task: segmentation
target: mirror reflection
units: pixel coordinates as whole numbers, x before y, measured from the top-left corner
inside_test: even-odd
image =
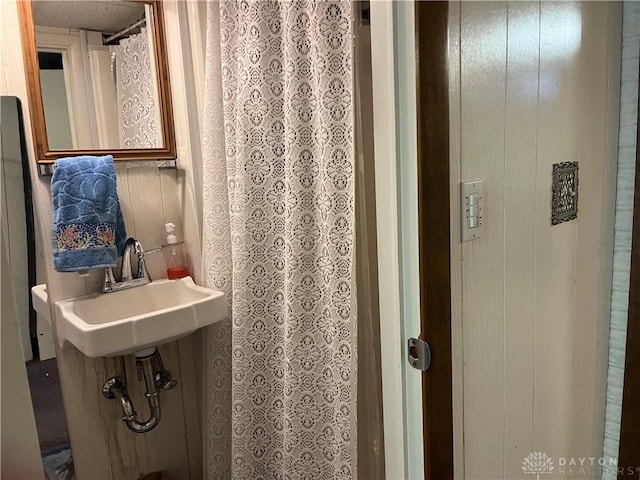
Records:
[[[163,146],[153,34],[153,6],[139,2],[112,1],[41,1],[33,1],[33,17],[35,28],[42,96],[49,148],[53,150],[76,149],[116,149],[159,148]]]

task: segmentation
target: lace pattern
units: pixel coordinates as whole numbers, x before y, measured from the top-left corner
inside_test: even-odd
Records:
[[[154,71],[150,49],[148,32],[144,28],[142,32],[121,40],[119,45],[111,47],[116,53],[117,77],[116,87],[118,103],[120,148],[156,148],[161,147],[162,143],[157,94],[155,90]]]
[[[204,197],[203,269],[208,287],[224,290],[229,300],[230,321],[213,326],[208,332],[207,345],[206,449],[208,478],[356,479],[356,314],[354,220],[354,137],[351,4],[348,0],[326,1],[274,1],[252,0],[213,2],[208,5],[203,185]]]

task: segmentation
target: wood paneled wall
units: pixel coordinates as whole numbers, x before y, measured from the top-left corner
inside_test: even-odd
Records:
[[[522,459],[533,451],[542,451],[555,458],[554,478],[567,478],[571,472],[559,468],[558,457],[600,457],[602,453],[612,253],[619,91],[621,5],[616,2],[459,2],[450,9],[450,67],[452,226],[452,262],[454,295],[453,324],[456,457],[456,477],[473,479],[530,478],[522,470]],[[580,168],[579,213],[576,221],[550,226],[552,164],[578,160]],[[463,244],[459,241],[459,181],[485,180],[483,237]]]
[[[163,469],[176,479],[202,479],[202,461],[200,415],[199,365],[193,352],[199,350],[197,337],[193,336],[160,347],[165,365],[179,382],[175,389],[161,394],[162,420],[159,426],[150,433],[139,435],[129,431],[121,420],[121,410],[117,402],[105,399],[101,392],[103,382],[110,376],[122,373],[117,359],[88,359],[72,347],[57,348],[57,357],[76,472],[79,479],[137,479],[141,474]],[[182,44],[177,1],[168,0],[163,3],[167,31],[172,40],[168,42],[169,58],[180,169],[161,171],[156,169],[117,167],[118,189],[129,234],[139,239],[147,251],[160,247],[164,237],[163,224],[170,221],[178,225],[179,234],[184,234],[196,278],[199,273],[199,232],[193,198],[192,159],[191,145],[186,127],[191,108],[184,96],[189,73],[182,65],[182,57],[189,49]],[[34,155],[18,24],[16,0],[1,2],[0,94],[18,96],[23,102],[27,148],[32,159]],[[89,277],[82,278],[75,274],[61,274],[53,271],[51,250],[45,247],[43,254],[47,269],[47,283],[51,302],[97,291],[102,281],[102,272],[92,271]],[[50,230],[51,214],[50,178],[38,178],[34,162],[31,170],[34,186],[34,202],[40,231],[45,233],[41,245],[49,245],[46,236]],[[136,385],[132,397],[141,416],[148,413],[142,394],[144,387],[137,383],[132,357],[125,362],[129,382]],[[148,257],[151,276],[158,278],[165,272],[160,252],[149,252]]]

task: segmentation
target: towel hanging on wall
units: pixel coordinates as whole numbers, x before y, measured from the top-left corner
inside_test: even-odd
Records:
[[[53,230],[52,235],[54,267],[58,272],[72,272],[95,268],[101,268],[116,265],[117,258],[122,252],[126,238],[126,230],[117,194],[115,169],[112,155],[100,156],[81,156],[58,159],[55,163],[55,168],[51,183],[53,207]]]

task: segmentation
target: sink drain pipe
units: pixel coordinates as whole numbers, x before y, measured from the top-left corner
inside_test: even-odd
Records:
[[[145,421],[139,421],[125,384],[121,377],[115,376],[108,379],[103,386],[103,395],[109,399],[115,399],[120,402],[123,412],[122,419],[130,430],[136,433],[147,433],[157,426],[161,418],[161,409],[159,395],[159,389],[172,389],[177,385],[177,381],[171,379],[170,371],[164,369],[159,352],[155,348],[151,354],[146,351],[136,355],[136,365],[139,374],[144,380],[146,389],[145,393],[150,411],[150,418]]]

